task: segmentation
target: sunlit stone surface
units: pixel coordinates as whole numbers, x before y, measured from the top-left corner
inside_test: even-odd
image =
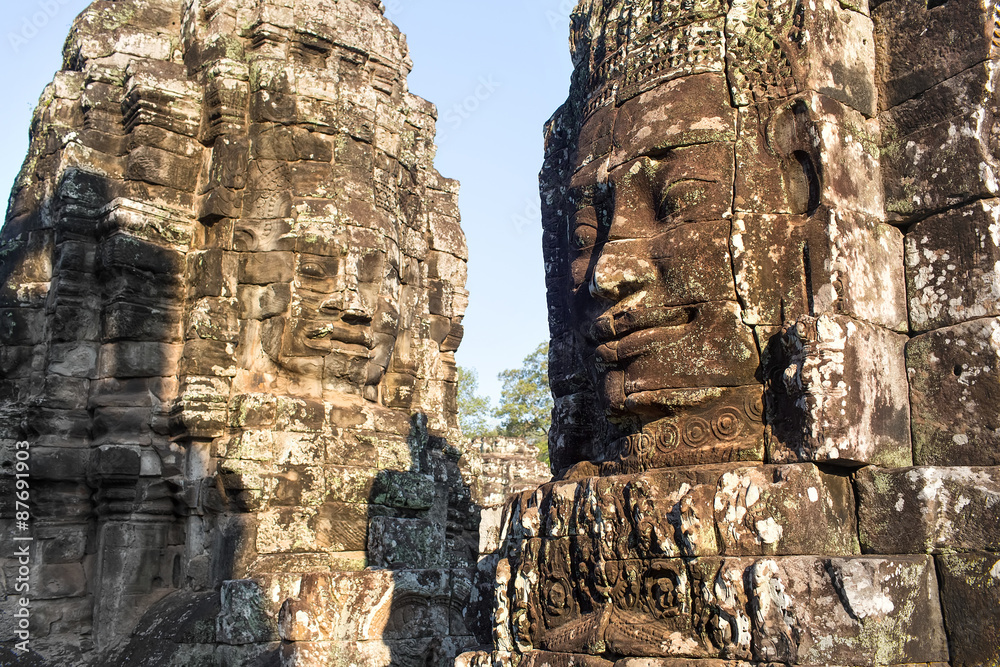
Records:
[[[80,15],[67,42],[63,69],[43,94],[32,128],[30,152],[14,189],[2,237],[0,437],[3,446],[4,540],[21,533],[13,521],[15,443],[31,446],[31,655],[14,657],[17,561],[6,561],[2,664],[93,665],[250,665],[449,664],[456,653],[476,644],[463,620],[476,562],[479,515],[459,470],[454,355],[463,333],[467,252],[457,209],[458,185],[433,169],[436,110],[406,90],[409,59],[404,38],[373,0],[274,2],[270,0],[102,0]]]

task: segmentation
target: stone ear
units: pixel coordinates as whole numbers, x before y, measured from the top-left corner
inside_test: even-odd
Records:
[[[794,214],[813,215],[820,204],[823,167],[816,139],[818,130],[815,121],[815,115],[805,100],[798,99],[776,110],[767,124],[767,139],[769,146],[782,160],[781,171],[790,212]]]

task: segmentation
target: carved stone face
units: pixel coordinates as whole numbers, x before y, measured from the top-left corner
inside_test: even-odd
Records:
[[[847,281],[837,257],[852,253],[843,238],[871,238],[871,217],[879,208],[875,162],[852,128],[864,128],[871,113],[870,83],[850,85],[848,93],[815,93],[815,79],[826,68],[824,51],[803,53],[801,22],[825,21],[826,9],[804,18],[794,1],[756,7],[710,0],[674,4],[625,1],[583,4],[574,17],[576,77],[570,100],[549,125],[548,150],[542,181],[550,303],[554,325],[552,374],[556,405],[553,444],[558,468],[582,461],[625,463],[628,470],[763,457],[763,391],[771,376],[760,360],[787,321],[815,313],[855,308],[848,302],[885,302],[874,289],[862,294],[863,277]],[[886,311],[864,316],[896,328],[903,318]],[[874,55],[857,51],[858,73],[869,72]]]
[[[400,296],[399,251],[394,241],[388,240],[376,230],[359,227],[311,229],[301,234],[295,259],[289,316],[280,345],[279,359],[322,359],[324,385],[333,389],[344,388],[356,393],[360,388],[377,386],[383,378],[399,334],[399,300]]]
[[[706,389],[740,387],[754,384],[759,360],[751,329],[744,324],[736,297],[729,247],[734,181],[734,113],[725,94],[725,77],[715,74],[703,74],[669,82],[627,103],[614,119],[614,147],[607,158],[593,161],[577,170],[571,181],[570,197],[576,211],[569,225],[565,246],[571,279],[570,315],[588,365],[594,369],[595,386],[607,415],[632,430],[706,403]],[[583,137],[600,135],[608,120],[600,110],[584,123]],[[683,435],[684,425],[673,419],[672,432],[679,428],[675,442]],[[702,99],[699,109],[686,101],[694,97]],[[656,132],[656,142],[643,139]]]
[[[607,408],[615,415],[641,414],[656,415],[678,390],[699,387],[736,386],[751,383],[758,358],[749,332],[739,317],[728,250],[729,222],[724,219],[732,198],[732,143],[717,143],[671,148],[655,155],[638,155],[611,169],[605,182],[589,183],[598,174],[580,173],[573,183],[584,204],[576,213],[567,248],[570,255],[574,313],[579,332],[598,369],[598,387]]]

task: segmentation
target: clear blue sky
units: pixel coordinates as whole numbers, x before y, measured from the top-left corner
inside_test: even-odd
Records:
[[[458,356],[461,365],[478,370],[481,393],[499,396],[498,372],[515,366],[547,337],[537,180],[542,158],[541,126],[567,96],[571,67],[568,51],[568,16],[575,2],[563,0],[384,0],[388,14],[407,35],[415,68],[409,79],[411,91],[437,104],[440,116],[437,167],[446,176],[462,180],[461,208],[471,254],[469,288],[472,294],[466,324],[466,337]],[[0,87],[8,100],[0,109],[0,187],[8,192],[26,151],[30,116],[40,93],[61,65],[61,48],[73,18],[89,4],[86,0],[29,0],[0,7]]]

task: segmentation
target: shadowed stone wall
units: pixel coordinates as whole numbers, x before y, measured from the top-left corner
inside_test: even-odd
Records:
[[[479,516],[459,469],[454,353],[463,335],[467,251],[457,209],[458,185],[433,169],[436,110],[405,87],[411,66],[404,38],[374,0],[275,2],[271,0],[99,0],[78,17],[65,46],[63,69],[43,94],[32,125],[29,155],[14,187],[0,245],[3,279],[0,289],[0,425],[4,538],[30,535],[30,656],[15,654],[18,559],[5,561],[5,602],[0,624],[5,664],[96,665],[243,665],[441,664],[473,642],[462,620],[477,552]],[[18,527],[12,507],[18,442],[30,448],[30,529]]]
[[[582,0],[572,15],[573,78],[569,100],[548,123],[541,186],[551,332],[550,378],[556,404],[550,448],[558,480],[508,502],[498,535],[493,537],[491,631],[494,653],[463,655],[462,664],[705,667],[729,665],[994,665],[1000,657],[1000,475],[997,430],[1000,342],[996,293],[998,247],[996,114],[997,9],[987,2],[938,2]]]

